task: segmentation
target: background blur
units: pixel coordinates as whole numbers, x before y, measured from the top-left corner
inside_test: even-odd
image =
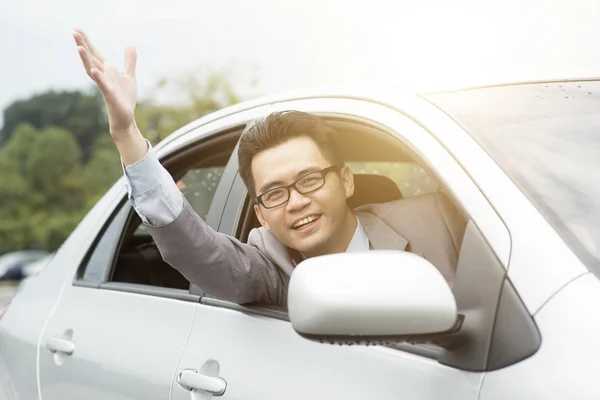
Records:
[[[122,173],[118,156],[109,136],[102,98],[92,86],[81,65],[71,33],[74,27],[83,27],[99,50],[114,63],[122,63],[126,44],[138,47],[138,78],[140,103],[136,112],[141,130],[154,144],[185,123],[230,104],[266,93],[330,83],[374,83],[393,84],[415,90],[434,90],[486,83],[520,80],[594,76],[600,75],[600,0],[506,0],[502,2],[461,0],[395,0],[391,1],[305,0],[301,1],[247,0],[208,1],[204,0],[139,1],[111,0],[96,2],[69,0],[3,0],[0,4],[0,107],[3,111],[0,121],[0,255],[24,249],[56,250],[89,209]]]

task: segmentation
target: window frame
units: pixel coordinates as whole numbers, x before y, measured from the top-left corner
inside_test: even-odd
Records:
[[[72,281],[72,286],[109,290],[198,302],[201,296],[196,294],[191,294],[193,284],[189,284],[187,289],[181,289],[123,282],[111,281],[116,266],[117,256],[122,248],[125,237],[130,237],[138,227],[132,228],[132,221],[136,216],[136,212],[129,202],[127,195],[121,197],[104,221],[78,267]],[[201,153],[209,151],[217,146],[229,147],[231,151],[224,165],[224,171],[215,191],[205,223],[216,229],[223,212],[226,198],[234,181],[234,174],[231,169],[231,160],[235,158],[238,139],[244,126],[237,125],[204,135],[200,135],[199,139],[183,147],[159,157],[159,161],[177,181],[195,165],[222,157],[229,150],[224,150],[215,155],[211,155],[199,162],[190,165],[187,161]],[[119,234],[115,241],[113,254],[109,256],[109,261],[102,271],[102,279],[98,281],[83,280],[88,263],[107,231],[114,222],[118,222],[120,226]],[[121,222],[116,221],[121,215],[125,208],[130,208]],[[198,128],[188,134],[193,135],[202,129]]]

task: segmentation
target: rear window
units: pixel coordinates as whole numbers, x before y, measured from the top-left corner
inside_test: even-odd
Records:
[[[429,193],[433,193],[439,190],[437,182],[418,164],[411,162],[348,162],[346,163],[354,174],[372,174],[383,175],[394,181],[402,193],[402,197],[406,198]]]
[[[468,131],[522,190],[587,266],[600,276],[600,81],[569,82],[519,85],[487,88],[433,95],[428,98],[445,111]]]

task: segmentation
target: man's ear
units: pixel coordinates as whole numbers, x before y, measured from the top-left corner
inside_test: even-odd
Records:
[[[263,227],[268,231],[270,231],[270,228],[268,224],[264,218],[262,214],[262,212],[259,205],[257,204],[254,205],[254,210],[257,217],[257,218]]]
[[[353,196],[355,190],[354,181],[354,176],[350,169],[347,165],[344,165],[341,170],[340,173],[342,183],[345,193],[347,199]]]

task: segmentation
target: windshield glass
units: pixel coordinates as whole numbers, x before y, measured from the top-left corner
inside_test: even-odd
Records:
[[[504,86],[433,95],[427,98],[444,110],[468,131],[522,190],[587,266],[600,276],[600,81],[582,81]]]

